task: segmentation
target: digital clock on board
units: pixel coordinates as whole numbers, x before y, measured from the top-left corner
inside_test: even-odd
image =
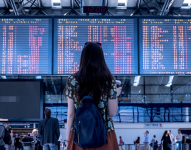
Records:
[[[83,13],[105,13],[106,12],[108,8],[103,6],[83,6]]]

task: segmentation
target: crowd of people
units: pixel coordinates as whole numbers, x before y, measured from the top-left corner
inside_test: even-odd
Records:
[[[24,146],[26,146],[31,147],[28,149],[35,150],[42,150],[43,148],[41,144],[40,143],[40,139],[38,135],[38,130],[36,129],[35,128],[32,132],[32,134],[28,134],[27,136],[23,134],[22,135],[15,133],[13,133],[13,131],[8,125],[4,123],[0,123],[0,150],[24,150]],[[58,141],[58,150],[60,150],[60,148],[62,145],[62,137],[60,134]]]
[[[153,150],[162,150],[162,146],[163,148],[163,150],[174,150],[173,147],[174,144],[176,150],[181,150],[182,148],[182,137],[181,130],[178,130],[178,132],[176,136],[174,137],[172,133],[171,134],[171,130],[166,130],[163,135],[161,139],[161,140],[160,144],[159,141],[156,140],[156,136],[155,134],[151,140],[150,139],[149,131],[146,131],[144,134],[144,146],[140,147],[140,137],[139,137],[134,141],[135,149],[136,150],[142,149],[147,150],[149,150],[149,145],[151,146]],[[122,145],[123,147],[124,143],[121,136],[118,138],[120,139],[119,142],[119,146],[121,150],[123,150]]]
[[[162,146],[163,148],[163,150],[172,150],[172,148],[174,145],[176,150],[181,150],[182,148],[182,137],[181,130],[178,130],[178,132],[176,136],[174,137],[172,133],[171,134],[171,130],[166,130],[163,135],[161,139],[161,143],[158,143],[160,142],[156,140],[156,136],[155,134],[151,140],[150,139],[149,131],[146,131],[144,134],[144,146],[140,147],[140,137],[139,137],[134,141],[135,149],[136,150],[142,149],[147,150],[149,150],[149,145],[151,146],[153,150],[162,150]],[[121,148],[121,150],[123,149],[122,146],[121,140],[122,141],[123,141],[121,135],[120,137],[119,145]]]

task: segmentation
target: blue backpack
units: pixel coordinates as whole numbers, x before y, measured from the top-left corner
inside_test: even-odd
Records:
[[[107,134],[107,130],[104,123],[103,118],[100,113],[98,109],[94,104],[94,99],[90,96],[84,96],[82,100],[82,102],[85,100],[90,100],[90,102],[87,102],[83,103],[83,105],[78,108],[75,114],[75,118],[74,122],[75,130],[73,137],[73,139],[74,143],[80,147],[85,148],[97,148],[103,146],[106,142]]]

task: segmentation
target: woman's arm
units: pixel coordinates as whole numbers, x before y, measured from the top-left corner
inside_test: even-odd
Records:
[[[117,88],[117,96],[116,99],[109,99],[108,102],[108,114],[110,117],[114,117],[116,115],[118,108],[118,98],[117,97],[120,95],[122,87],[118,87],[120,88]]]
[[[75,110],[73,100],[70,98],[68,98],[68,109],[67,120],[67,124],[66,137],[66,141],[67,139],[66,144],[67,145],[68,144],[67,141],[68,141],[70,136],[72,124],[73,124],[75,114]]]

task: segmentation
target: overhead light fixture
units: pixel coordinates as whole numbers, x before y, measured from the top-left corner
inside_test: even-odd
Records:
[[[138,86],[140,79],[141,76],[135,76],[133,86]]]
[[[191,7],[191,0],[184,0],[183,4],[182,5],[181,9],[190,9]]]
[[[58,9],[62,8],[61,5],[61,1],[59,0],[52,0],[52,8]]]
[[[167,84],[164,86],[169,87],[173,84],[172,83],[174,76],[169,76],[169,80]]]
[[[127,1],[129,0],[118,0],[118,7],[127,7]]]
[[[1,76],[1,78],[6,79],[7,79],[6,76]]]
[[[36,76],[36,79],[42,79],[42,77],[40,76]]]

